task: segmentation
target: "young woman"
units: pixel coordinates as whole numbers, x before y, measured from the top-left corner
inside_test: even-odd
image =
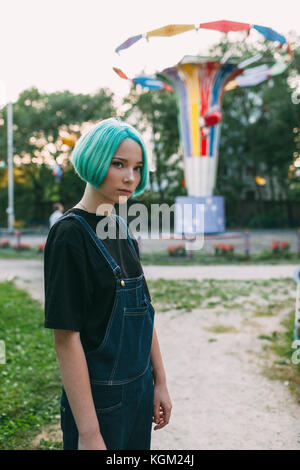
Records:
[[[126,202],[131,195],[141,194],[147,185],[148,171],[146,150],[141,136],[131,125],[113,118],[100,122],[80,138],[72,152],[72,162],[78,176],[87,183],[81,200],[58,219],[49,232],[44,252],[45,308],[45,327],[54,329],[54,342],[63,383],[60,404],[64,450],[129,450],[150,449],[152,422],[156,423],[155,430],[160,429],[168,424],[172,407],[166,381],[166,377],[154,324],[154,310],[140,262],[137,241],[129,233],[128,227],[124,220],[112,212],[116,203]],[[111,228],[114,224],[116,237],[107,238],[99,237],[99,226],[106,222]]]

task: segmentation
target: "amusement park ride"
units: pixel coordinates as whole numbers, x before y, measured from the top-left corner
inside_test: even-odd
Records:
[[[251,68],[247,67],[263,58],[261,53],[240,62],[230,60],[230,53],[226,53],[222,58],[185,55],[176,65],[166,68],[152,76],[140,76],[130,79],[120,68],[114,67],[115,72],[122,78],[126,79],[149,89],[163,89],[175,92],[178,110],[179,137],[184,157],[184,163],[185,183],[187,188],[188,196],[176,197],[176,207],[187,204],[193,207],[193,216],[189,215],[183,219],[179,225],[182,233],[206,234],[221,233],[225,231],[224,197],[213,195],[216,183],[222,113],[222,99],[224,92],[235,88],[256,85],[268,79],[284,72],[293,58],[293,52],[285,37],[270,28],[262,26],[224,20],[197,25],[169,25],[146,33],[131,37],[115,49],[117,53],[128,48],[143,38],[148,39],[155,36],[172,36],[195,29],[211,29],[226,33],[230,31],[245,31],[247,37],[253,29],[270,41],[278,42],[278,52],[275,54],[273,64],[264,64]],[[202,207],[204,211],[204,227],[197,214],[196,207]]]

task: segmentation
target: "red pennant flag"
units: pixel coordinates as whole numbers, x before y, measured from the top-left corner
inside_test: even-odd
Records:
[[[250,28],[250,24],[237,22],[229,21],[225,20],[221,20],[221,21],[205,23],[200,24],[200,28],[212,29],[227,33],[230,31],[234,31],[249,30]]]
[[[121,78],[129,80],[129,79],[125,73],[124,72],[123,73],[121,69],[114,67],[113,68],[113,69]]]

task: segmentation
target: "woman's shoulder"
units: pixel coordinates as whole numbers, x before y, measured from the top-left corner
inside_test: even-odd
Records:
[[[70,217],[63,219],[62,218],[70,212],[68,211],[63,214],[61,218],[56,221],[55,224],[51,227],[47,237],[46,246],[50,244],[64,243],[78,247],[82,245],[84,241],[84,234],[82,229],[80,225],[74,218]]]

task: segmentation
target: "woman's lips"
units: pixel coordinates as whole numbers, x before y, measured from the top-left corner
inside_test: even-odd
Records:
[[[118,189],[118,191],[124,194],[131,194],[131,191],[124,190],[120,189]]]

